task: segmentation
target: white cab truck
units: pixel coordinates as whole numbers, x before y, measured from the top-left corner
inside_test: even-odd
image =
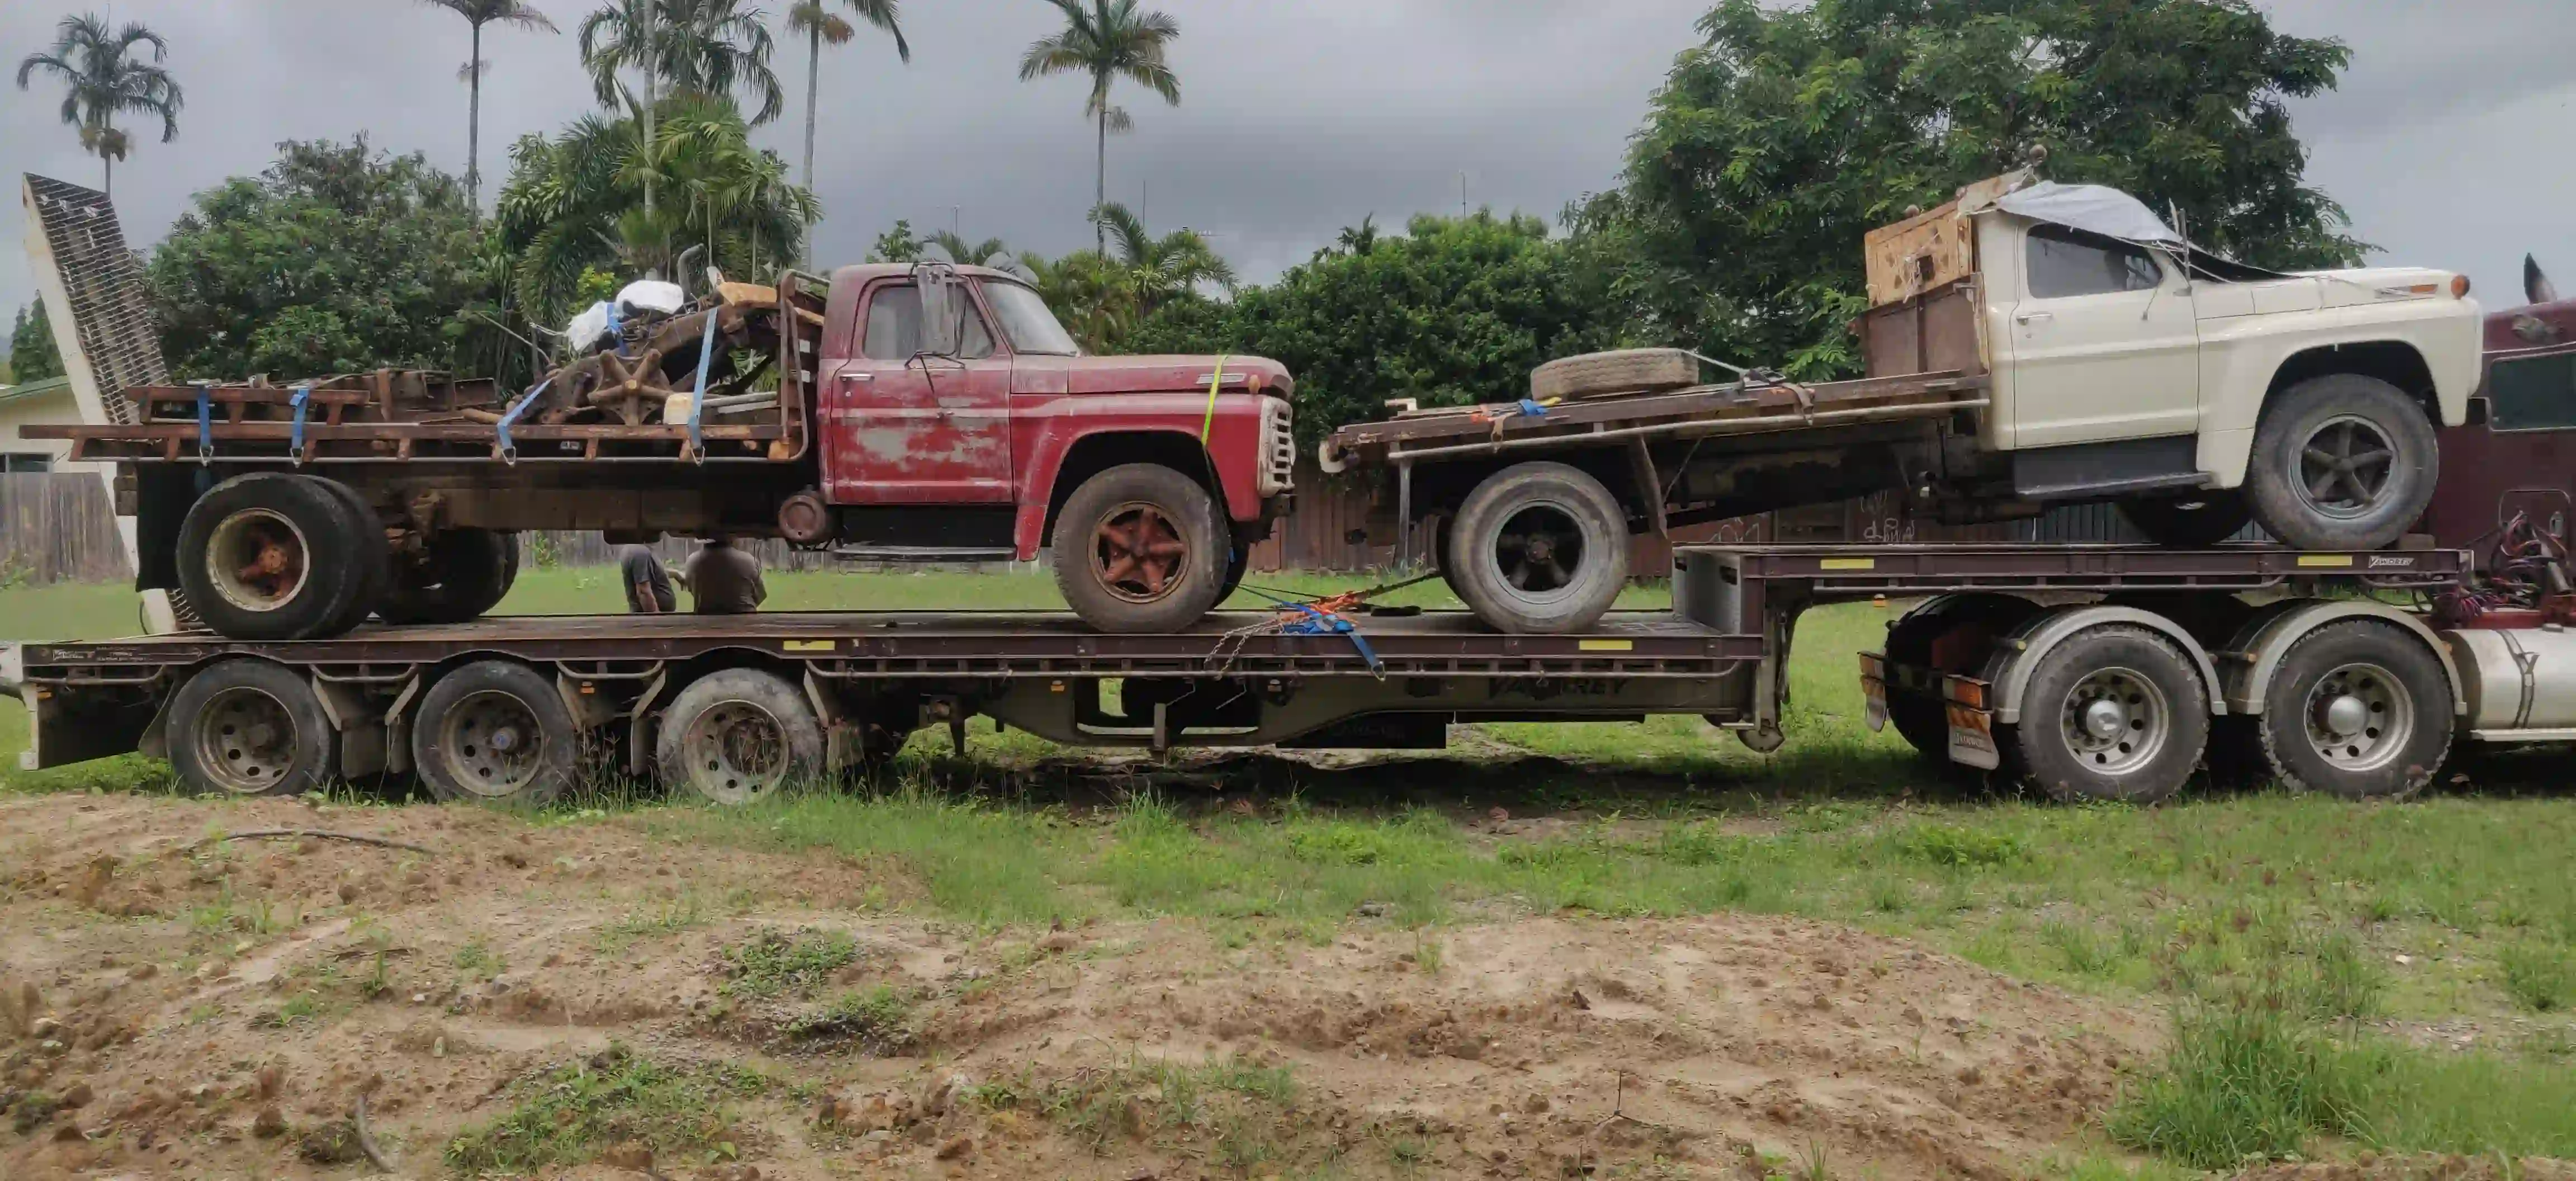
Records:
[[[2180,547],[2214,544],[2253,522],[2297,550],[2373,550],[2398,542],[2423,514],[2439,475],[2436,430],[2466,423],[2481,364],[2481,312],[2463,275],[2414,267],[2283,273],[2243,265],[2194,246],[2135,198],[2108,188],[2039,182],[2026,171],[1969,186],[1951,203],[1870,233],[1865,243],[1870,308],[1858,322],[1868,378],[1808,385],[1759,368],[1707,385],[1708,359],[1677,349],[1641,349],[1563,359],[1535,372],[1531,399],[1514,405],[1418,410],[1339,430],[1322,448],[1328,471],[1363,465],[1384,470],[1394,518],[1424,526],[1447,579],[1486,622],[1513,632],[1579,631],[1606,611],[1627,574],[1628,534],[1896,489],[1908,492],[1913,515],[1957,524],[2032,516],[2057,503],[2111,500],[2151,540]]]

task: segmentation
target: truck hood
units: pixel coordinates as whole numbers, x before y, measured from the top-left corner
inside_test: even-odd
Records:
[[[2425,268],[2385,267],[2304,272],[2275,278],[2237,282],[2201,281],[2194,288],[2198,318],[2205,320],[2242,316],[2316,311],[2329,308],[2362,307],[2430,299],[2448,300],[2453,273]]]
[[[1094,394],[1204,392],[1215,382],[1228,391],[1256,390],[1285,398],[1293,396],[1294,382],[1284,365],[1270,359],[1243,355],[1152,355],[1144,356],[1063,357],[1033,356],[1019,358],[1014,367],[1014,392],[1032,394]],[[1223,359],[1223,377],[1218,376],[1217,363]]]

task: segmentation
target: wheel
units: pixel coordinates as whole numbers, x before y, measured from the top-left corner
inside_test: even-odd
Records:
[[[364,582],[361,590],[350,599],[344,618],[329,629],[332,634],[344,633],[361,625],[387,593],[392,581],[390,549],[381,520],[373,507],[354,489],[342,482],[325,478],[321,482],[341,503],[349,518],[352,560],[357,566]]]
[[[675,698],[662,717],[656,741],[656,762],[666,787],[686,787],[710,802],[733,807],[754,802],[787,782],[815,777],[824,767],[824,735],[815,711],[801,690],[775,674],[755,669],[733,669],[710,674],[693,682]]]
[[[2206,692],[2195,667],[2173,643],[2143,628],[2107,624],[2068,637],[2044,655],[2028,681],[2012,738],[2026,779],[2062,801],[2112,800],[2148,804],[2168,798],[2184,786],[2202,759],[2211,720]]]
[[[1051,543],[1057,582],[1069,605],[1090,627],[1112,633],[1179,632],[1197,621],[1216,605],[1231,558],[1231,532],[1214,499],[1195,480],[1173,469],[1155,464],[1128,464],[1100,472],[1075,490],[1059,514]]]
[[[2422,408],[2396,387],[2376,378],[2336,373],[2307,380],[2275,397],[2258,424],[2245,490],[2254,518],[2283,543],[2302,550],[2374,550],[2396,542],[2422,515],[2431,501],[2438,475],[2437,434]]]
[[[179,779],[201,793],[240,796],[291,796],[326,787],[338,767],[338,735],[308,682],[280,665],[252,659],[232,659],[209,665],[191,676],[171,698],[167,749]]]
[[[2288,787],[2357,799],[2400,799],[2428,786],[2442,765],[2452,740],[2451,687],[2437,658],[2420,639],[2395,627],[2373,621],[2352,621],[2325,626],[2300,639],[2286,654],[2267,687],[2259,730],[2262,752],[2273,773]]]
[[[1662,348],[1643,348],[1587,354],[1547,362],[1533,371],[1530,383],[1533,399],[1564,398],[1568,399],[1659,391],[1689,387],[1699,383],[1699,360],[1683,350]]]
[[[1588,629],[1611,607],[1627,580],[1629,554],[1625,511],[1607,489],[1590,474],[1561,463],[1531,461],[1491,475],[1468,496],[1450,529],[1443,573],[1450,586],[1481,619],[1499,631],[1526,634],[1562,634]]]
[[[515,577],[518,559],[516,535],[475,528],[441,530],[427,540],[417,555],[394,564],[391,587],[377,606],[377,614],[390,624],[443,624],[467,622],[481,616],[504,599]]]
[[[1890,629],[1885,651],[1889,663],[1926,668],[1936,675],[1973,672],[1983,666],[1995,639],[2038,610],[2026,600],[2003,597],[1957,597],[1916,610],[1896,622]],[[1891,688],[1887,700],[1888,719],[1900,735],[1923,756],[1946,765],[1949,761],[1949,728],[1945,704],[1939,697],[1899,692]]]
[[[2241,495],[2234,492],[2210,492],[2187,498],[2142,499],[2117,502],[2117,510],[2122,518],[2154,544],[2175,548],[2205,548],[2219,544],[2243,530],[2252,516]]]
[[[581,733],[553,680],[531,668],[509,660],[491,659],[467,664],[440,677],[423,698],[410,740],[417,773],[439,800],[544,806],[556,800],[579,774]]]
[[[324,638],[353,625],[352,604],[363,600],[371,583],[365,563],[339,559],[361,548],[354,516],[328,481],[305,475],[260,473],[236,477],[215,486],[192,505],[183,520],[178,541],[178,576],[188,600],[210,628],[230,638],[267,641]]]

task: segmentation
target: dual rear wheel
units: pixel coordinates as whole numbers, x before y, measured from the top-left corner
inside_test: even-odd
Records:
[[[378,511],[346,483],[301,473],[260,472],[227,479],[199,497],[183,519],[178,540],[178,581],[209,627],[226,637],[263,641],[325,639],[347,633],[374,612],[392,623],[453,623],[474,619],[501,602],[515,578],[518,560],[516,536],[477,528],[439,531],[399,554],[392,551]]]

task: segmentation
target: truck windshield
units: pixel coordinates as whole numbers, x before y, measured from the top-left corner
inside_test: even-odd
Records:
[[[1029,288],[1012,283],[987,281],[983,289],[1012,347],[1021,354],[1074,356],[1080,354],[1080,349],[1038,294]]]

